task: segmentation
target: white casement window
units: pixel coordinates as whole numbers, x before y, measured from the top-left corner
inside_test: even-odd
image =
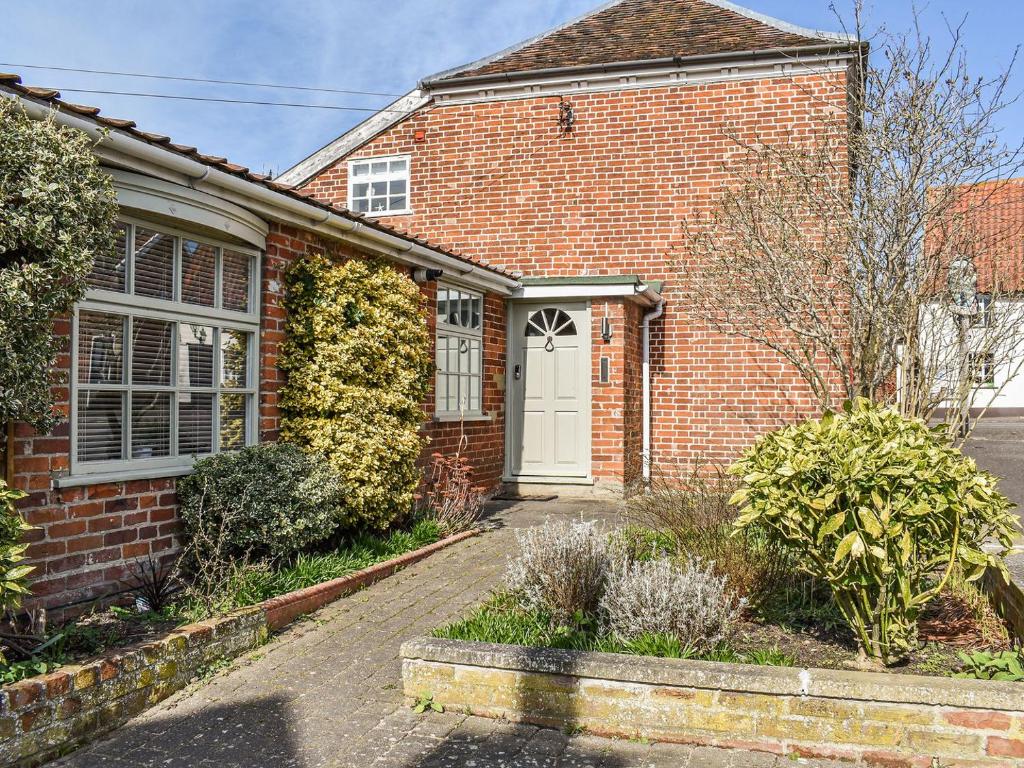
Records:
[[[438,416],[455,415],[482,415],[482,344],[483,296],[463,289],[439,285],[437,293],[436,380],[436,411]]]
[[[117,251],[96,261],[85,299],[75,309],[73,331],[72,384],[72,475],[191,466],[195,457],[241,448],[256,441],[259,312],[258,307],[258,252],[140,221],[125,221],[120,226]]]
[[[373,215],[394,215],[411,213],[409,193],[410,179],[410,156],[392,156],[349,161],[349,209],[355,212]]]

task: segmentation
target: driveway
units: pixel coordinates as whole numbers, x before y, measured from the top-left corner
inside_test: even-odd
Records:
[[[376,585],[324,608],[310,620],[299,623],[206,682],[176,695],[104,739],[55,763],[63,768],[182,768],[186,766],[256,768],[417,768],[493,768],[509,766],[737,768],[780,768],[793,762],[765,754],[610,740],[452,713],[415,715],[402,699],[399,644],[461,616],[501,581],[507,555],[514,550],[514,529],[538,524],[548,517],[618,520],[618,507],[602,502],[534,502],[505,506],[491,518],[494,529],[451,547]],[[827,766],[830,762],[801,760],[804,766]]]
[[[966,453],[974,457],[980,467],[991,472],[1000,478],[999,486],[1003,493],[1018,505],[1017,513],[1024,521],[1024,418],[991,417],[979,420],[964,449]]]

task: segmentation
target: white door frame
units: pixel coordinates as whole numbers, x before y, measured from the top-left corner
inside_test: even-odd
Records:
[[[519,300],[506,302],[505,441],[504,482],[557,484],[593,484],[592,455],[593,428],[592,413],[593,342],[592,321],[592,302],[588,299],[575,299]],[[580,340],[580,350],[585,362],[581,366],[582,380],[581,384],[580,421],[586,425],[583,459],[586,474],[569,476],[553,475],[514,475],[512,458],[517,439],[521,441],[522,419],[522,400],[517,404],[513,391],[515,386],[514,367],[522,348],[523,329],[517,327],[515,320],[520,309],[536,309],[544,307],[560,308],[566,305],[576,305],[585,304],[585,329],[578,329]]]

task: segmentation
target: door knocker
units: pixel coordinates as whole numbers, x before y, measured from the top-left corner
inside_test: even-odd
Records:
[[[544,349],[548,352],[554,351],[553,337],[549,335],[546,342]]]

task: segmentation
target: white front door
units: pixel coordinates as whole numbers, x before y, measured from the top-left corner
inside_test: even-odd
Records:
[[[587,303],[513,304],[511,327],[510,362],[511,396],[510,469],[512,475],[523,477],[579,478],[588,476],[590,469],[590,332],[589,311]]]

